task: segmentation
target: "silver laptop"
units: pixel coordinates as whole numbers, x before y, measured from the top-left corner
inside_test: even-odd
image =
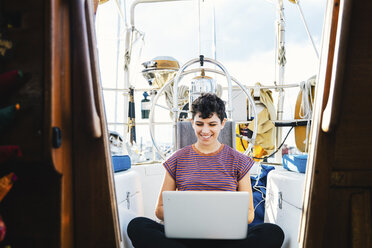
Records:
[[[164,217],[165,234],[167,238],[204,239],[242,239],[246,238],[248,230],[249,192],[206,191],[163,191]]]

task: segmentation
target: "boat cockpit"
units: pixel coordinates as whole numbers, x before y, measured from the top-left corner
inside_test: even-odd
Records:
[[[277,223],[283,228],[286,237],[282,247],[298,247],[297,242],[301,218],[307,156],[318,61],[318,49],[310,32],[301,5],[298,1],[268,1],[259,3],[212,1],[143,1],[120,1],[100,2],[96,14],[96,27],[102,74],[102,84],[110,135],[111,151],[113,158],[115,185],[121,231],[125,247],[132,247],[126,228],[130,220],[137,216],[144,216],[158,221],[154,211],[165,171],[161,163],[177,150],[197,141],[191,126],[190,104],[203,93],[215,93],[225,101],[227,124],[219,136],[221,142],[255,159],[255,164],[251,171],[256,220],[251,225],[267,222]],[[305,28],[304,36],[308,35],[303,49],[308,57],[296,58],[302,63],[297,67],[305,67],[310,64],[302,61],[313,61],[309,69],[288,69],[286,63],[296,56],[289,55],[291,50],[285,38],[287,22],[284,9],[286,4],[301,17]],[[271,36],[261,31],[244,43],[244,28],[251,32],[246,26],[261,15],[267,16],[269,12],[272,19]],[[226,42],[219,32],[224,33],[224,28],[235,21],[240,29],[231,40],[242,44],[239,49],[219,44]],[[249,49],[250,40],[258,40],[271,37],[273,47],[269,49],[272,59],[260,62],[269,52],[259,52],[254,46]],[[251,50],[253,63],[229,57],[222,49],[232,50]],[[224,12],[235,11],[239,6],[249,12],[264,7],[257,15],[224,18]],[[198,46],[196,56],[184,55],[184,51],[193,47],[196,42]],[[251,76],[250,66],[261,62],[260,71]],[[228,71],[235,66],[246,67],[235,76]],[[323,18],[324,10],[319,8],[311,18]],[[296,74],[300,81],[291,82],[284,76]],[[318,22],[316,31],[318,40],[323,23]],[[176,59],[179,55],[189,60],[182,64]],[[107,62],[110,53],[115,65]],[[258,74],[263,80],[252,81]],[[270,71],[271,78],[261,74]],[[293,141],[285,143],[289,135]],[[206,35],[211,35],[212,40],[207,40]],[[223,64],[226,59],[229,69]],[[193,34],[191,39],[184,36]],[[197,32],[198,40],[193,38]],[[189,20],[194,19],[190,26]],[[191,43],[182,45],[185,41]]]

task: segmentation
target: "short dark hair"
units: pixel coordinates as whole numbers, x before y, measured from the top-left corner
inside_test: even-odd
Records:
[[[217,95],[210,93],[202,93],[202,95],[195,100],[194,101],[193,100],[191,114],[192,112],[192,119],[194,119],[195,115],[198,113],[200,113],[201,118],[205,119],[209,118],[214,114],[212,113],[216,113],[222,123],[225,117],[225,104]]]

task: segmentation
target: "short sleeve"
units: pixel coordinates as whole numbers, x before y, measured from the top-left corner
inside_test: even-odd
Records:
[[[249,171],[254,164],[254,160],[249,157],[245,155],[241,154],[240,159],[239,157],[238,170],[238,176],[237,180],[240,181]]]
[[[163,164],[163,165],[167,171],[171,176],[174,180],[176,180],[176,176],[177,162],[177,158],[178,156],[176,151],[169,159],[167,159]]]

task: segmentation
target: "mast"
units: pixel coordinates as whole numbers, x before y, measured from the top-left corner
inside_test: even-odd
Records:
[[[277,53],[276,64],[277,62],[276,78],[275,80],[277,85],[284,85],[284,77],[286,60],[285,53],[285,26],[284,13],[283,0],[278,0],[277,7],[277,20],[276,24],[277,28],[276,32],[277,38],[276,49],[277,47]],[[280,87],[278,90],[279,92],[277,110],[277,120],[282,120],[283,116],[283,112],[284,96],[285,96],[283,88]],[[276,133],[276,149],[280,146],[282,138],[282,128],[277,126]],[[275,154],[275,160],[280,163],[282,159],[281,151]]]

